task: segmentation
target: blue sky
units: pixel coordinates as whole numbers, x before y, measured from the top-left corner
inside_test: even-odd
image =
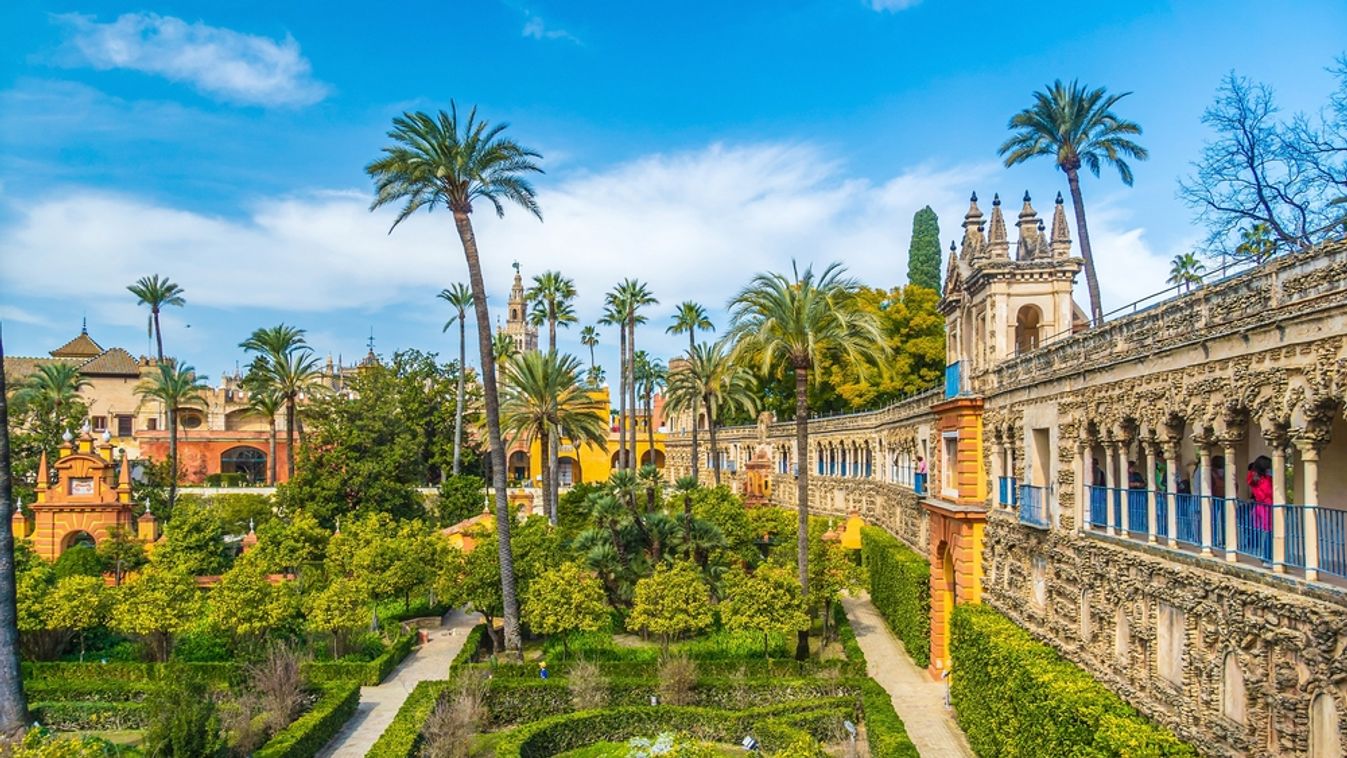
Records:
[[[1060,76],[1133,93],[1118,110],[1143,124],[1152,159],[1136,168],[1136,186],[1125,189],[1113,174],[1084,184],[1107,308],[1162,289],[1170,256],[1191,249],[1202,236],[1174,192],[1208,135],[1199,119],[1222,76],[1231,70],[1272,85],[1286,111],[1318,108],[1334,84],[1324,69],[1347,48],[1347,6],[1340,3],[953,3],[937,0],[700,3],[418,2],[44,3],[10,0],[0,12],[0,314],[8,354],[43,354],[77,332],[82,315],[101,344],[146,351],[144,317],[123,287],[141,275],[158,271],[183,284],[189,305],[165,319],[166,348],[214,377],[242,358],[235,346],[253,327],[285,321],[307,328],[318,351],[358,359],[372,327],[380,353],[409,346],[451,354],[457,347],[439,331],[448,313],[434,293],[466,273],[449,217],[420,215],[389,236],[387,214],[371,214],[364,165],[377,155],[392,116],[404,110],[473,104],[545,156],[538,186],[545,222],[511,210],[504,221],[476,214],[494,313],[500,313],[514,259],[530,274],[554,267],[578,280],[582,323],[596,319],[604,290],[625,276],[644,278],[660,299],[642,344],[666,357],[682,343],[662,335],[672,305],[688,297],[704,302],[723,324],[723,304],[753,272],[801,261],[843,261],[869,285],[902,284],[912,213],[928,203],[940,213],[942,238],[955,239],[970,190],[1017,200],[1027,188],[1045,214],[1065,181],[1049,164],[1001,169],[996,154],[1009,116],[1028,102],[1031,91]],[[599,354],[613,377],[616,347],[607,339]],[[573,329],[562,345],[582,353]]]

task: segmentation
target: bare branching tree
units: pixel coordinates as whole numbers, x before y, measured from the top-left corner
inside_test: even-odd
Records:
[[[1281,118],[1271,88],[1231,73],[1224,81],[1202,119],[1218,136],[1207,144],[1193,174],[1181,182],[1180,196],[1198,212],[1198,220],[1207,227],[1209,253],[1250,258],[1247,242],[1251,229],[1256,236],[1266,237],[1277,253],[1299,250],[1344,234],[1347,190],[1347,56],[1342,57],[1331,70],[1338,77],[1338,87],[1326,106],[1315,114]]]

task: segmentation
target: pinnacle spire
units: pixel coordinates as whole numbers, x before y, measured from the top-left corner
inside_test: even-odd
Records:
[[[1023,204],[1016,223],[1018,234],[1016,260],[1028,260],[1034,258],[1038,248],[1038,230],[1042,223],[1031,203],[1030,195],[1027,190],[1024,194]]]
[[[963,222],[964,234],[962,244],[962,256],[966,259],[979,256],[984,242],[982,231],[983,215],[977,204],[977,196],[975,191],[970,197],[970,205]]]
[[[998,193],[993,198],[993,207],[989,224],[987,251],[989,256],[995,258],[1008,258],[1009,246],[1005,222]]]
[[[1061,193],[1058,191],[1053,212],[1050,247],[1053,258],[1065,258],[1070,256],[1071,246],[1070,232],[1068,227]]]

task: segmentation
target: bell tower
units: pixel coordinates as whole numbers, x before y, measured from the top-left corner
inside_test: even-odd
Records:
[[[516,261],[512,264],[515,272],[507,307],[507,319],[504,327],[498,327],[498,331],[502,332],[513,339],[517,351],[521,353],[538,350],[538,334],[536,328],[528,322],[528,303],[524,287],[519,263]]]

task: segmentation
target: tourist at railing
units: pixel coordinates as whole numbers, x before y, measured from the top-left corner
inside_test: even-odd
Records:
[[[914,485],[914,489],[918,495],[924,495],[926,490],[927,474],[927,464],[923,456],[918,455],[916,459],[916,469]]]
[[[1260,455],[1249,465],[1246,477],[1253,503],[1253,524],[1256,529],[1270,534],[1272,529],[1273,482],[1272,473],[1272,461],[1267,455]]]
[[[1211,472],[1210,493],[1213,497],[1222,498],[1226,498],[1225,485],[1225,468],[1226,464],[1224,456],[1220,455],[1214,455],[1211,460]]]
[[[1146,489],[1146,483],[1144,475],[1139,471],[1136,461],[1128,460],[1127,469],[1128,489],[1141,490]]]

